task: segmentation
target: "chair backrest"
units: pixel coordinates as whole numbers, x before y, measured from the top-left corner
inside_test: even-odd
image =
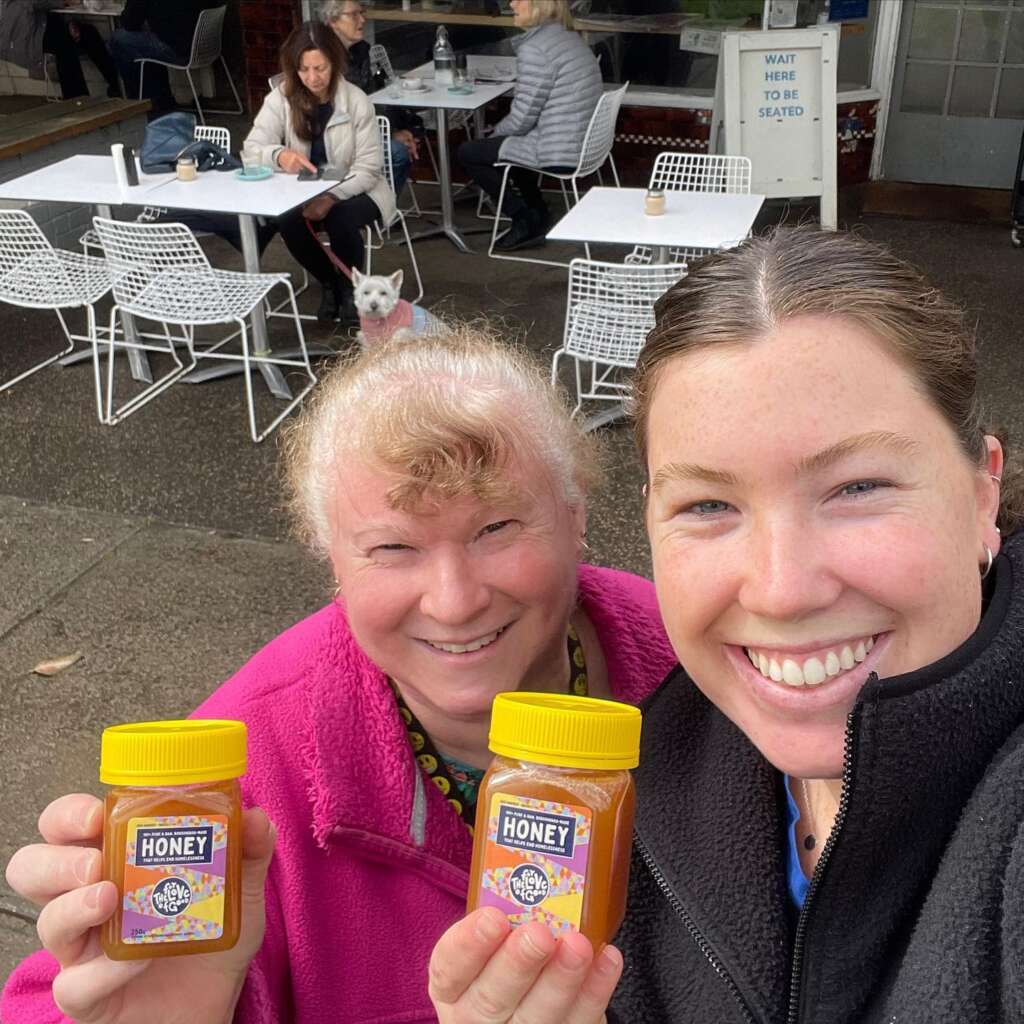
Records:
[[[370,46],[369,58],[372,75],[381,71],[389,81],[395,77],[392,65],[386,48],[380,44],[374,44]]]
[[[178,223],[142,223],[135,221],[119,221],[95,216],[93,222],[111,274],[115,301],[122,306],[133,307],[140,295],[158,276],[174,269],[205,271],[212,269],[206,257],[188,226]]]
[[[751,161],[748,157],[674,152],[662,152],[657,156],[648,187],[672,191],[749,194],[751,190]]]
[[[0,275],[23,263],[27,259],[40,253],[53,253],[52,245],[32,218],[26,211],[13,209],[0,209]]]
[[[208,141],[221,147],[227,152],[230,152],[231,142],[230,132],[228,128],[219,126],[201,125],[196,124],[194,131],[194,137],[195,141]]]
[[[383,165],[386,182],[394,192],[394,174],[391,150],[391,128],[389,119],[385,116],[377,115],[376,119],[382,153]]]
[[[627,82],[618,89],[603,93],[599,100],[591,117],[584,139],[576,175],[583,176],[593,173],[605,163],[614,143],[616,122],[621,104],[629,83]]]
[[[268,85],[271,91],[272,90],[282,83],[285,79],[285,75],[282,71],[268,77]]]
[[[227,7],[225,6],[214,8],[208,8],[200,12],[195,29],[189,61],[189,68],[203,67],[212,63],[221,56],[223,23]]]
[[[686,274],[686,264],[663,264],[635,265],[574,258],[570,264],[566,318],[563,338],[564,348],[567,354],[621,366],[633,366],[649,332],[654,326],[653,306],[657,299]]]

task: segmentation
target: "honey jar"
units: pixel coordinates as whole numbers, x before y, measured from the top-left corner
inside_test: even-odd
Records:
[[[653,216],[659,216],[664,214],[666,209],[666,198],[663,189],[650,188],[646,193],[644,203],[644,211],[646,215]]]
[[[197,177],[197,165],[195,159],[190,156],[180,156],[176,163],[176,176],[179,181],[186,182],[196,181]]]
[[[236,944],[240,929],[241,842],[241,802],[238,780],[246,768],[246,727],[242,722],[198,719],[127,724],[107,728],[102,735],[100,779],[111,786],[105,798],[103,840],[103,878],[114,882],[120,894],[118,909],[101,927],[101,948],[110,959],[125,960],[225,951]]]
[[[638,764],[641,716],[637,708],[612,701],[564,695],[517,692],[498,695],[493,704],[488,746],[496,755],[479,788],[467,910],[483,906],[497,906],[515,927],[536,920],[546,923],[557,937],[573,929],[585,935],[597,950],[612,938],[621,924],[625,908],[635,802],[631,769]]]

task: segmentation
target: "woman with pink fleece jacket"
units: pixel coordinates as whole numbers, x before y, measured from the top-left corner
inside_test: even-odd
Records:
[[[583,693],[639,702],[674,663],[648,581],[577,562],[585,541],[585,492],[596,473],[592,448],[528,360],[474,331],[374,349],[328,380],[289,443],[290,473],[300,520],[315,548],[328,554],[340,587],[337,600],[275,639],[195,712],[198,717],[241,718],[249,727],[249,768],[242,785],[246,811],[243,934],[234,951],[115,965],[99,953],[94,930],[117,905],[116,888],[98,880],[98,852],[71,843],[95,846],[100,816],[93,797],[67,796],[48,807],[40,822],[45,842],[12,857],[7,876],[18,891],[42,904],[40,932],[46,950],[29,958],[9,977],[0,1011],[4,1024],[50,1024],[76,1018],[104,1024],[178,1023],[415,1024],[437,1020],[427,990],[429,957],[437,938],[464,913],[476,786],[490,757],[485,744],[493,695],[516,688]]]

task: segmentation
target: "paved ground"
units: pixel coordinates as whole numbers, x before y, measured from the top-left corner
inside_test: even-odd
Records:
[[[97,791],[98,738],[105,723],[185,713],[266,641],[328,598],[326,572],[291,541],[281,507],[274,440],[256,447],[249,442],[239,378],[197,387],[178,386],[127,422],[111,430],[96,423],[88,364],[43,372],[0,396],[0,685],[5,712],[0,722],[0,804],[4,809],[0,862],[33,836],[35,816],[48,799],[73,789]],[[937,282],[967,304],[977,316],[984,391],[995,419],[1024,440],[1018,317],[1024,255],[1010,248],[1007,228],[874,218],[859,227],[869,237],[885,240],[929,270]],[[508,331],[549,360],[563,329],[565,275],[558,270],[457,255],[448,243],[435,240],[417,245],[431,304],[458,315],[502,317]],[[610,483],[593,501],[590,534],[594,561],[646,573],[650,564],[638,521],[639,478],[626,429],[605,431]],[[0,380],[55,342],[51,315],[0,307]],[[0,884],[0,979],[35,944],[30,909]],[[51,679],[30,674],[37,661],[81,651],[82,661]],[[223,266],[239,265],[233,251],[214,241],[208,251]],[[275,242],[267,264],[287,269],[287,253]],[[400,264],[401,253],[388,249],[379,265],[386,270]],[[285,339],[284,324],[277,321],[274,337]]]

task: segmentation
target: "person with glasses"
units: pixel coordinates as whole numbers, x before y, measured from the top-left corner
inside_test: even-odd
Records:
[[[387,83],[378,80],[381,76],[374,73],[370,60],[370,45],[365,39],[366,10],[358,0],[328,0],[321,9],[321,18],[336,34],[346,49],[349,63],[345,79],[368,94]],[[391,128],[391,156],[396,196],[400,195],[410,174],[412,163],[419,156],[419,140],[423,134],[423,122],[413,111],[401,107],[388,107],[381,111],[388,118]]]

